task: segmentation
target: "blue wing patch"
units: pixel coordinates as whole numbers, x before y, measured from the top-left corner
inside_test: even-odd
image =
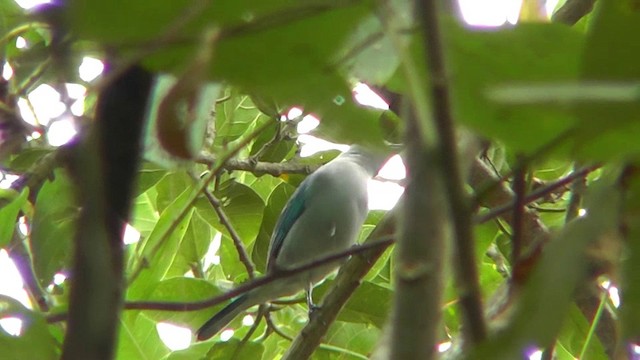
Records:
[[[293,225],[305,210],[306,206],[305,199],[305,194],[309,186],[309,181],[303,181],[302,183],[294,193],[287,203],[276,224],[271,241],[269,256],[267,262],[267,270],[270,271],[275,264],[275,260],[278,255],[286,237]]]

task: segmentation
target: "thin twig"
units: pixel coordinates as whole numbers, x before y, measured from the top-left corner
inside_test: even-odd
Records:
[[[525,178],[526,172],[524,167],[518,167],[514,173],[513,188],[515,196],[513,210],[513,220],[511,225],[512,231],[512,249],[511,264],[513,267],[517,267],[523,248],[522,244],[523,222],[524,212],[526,204],[525,202],[526,182]]]
[[[371,241],[361,245],[353,247],[341,252],[322,257],[307,264],[289,269],[285,269],[256,278],[241,285],[236,288],[225,293],[202,301],[186,302],[135,301],[125,303],[124,308],[127,310],[147,310],[170,311],[195,311],[214,306],[236,297],[258,287],[271,283],[276,280],[283,278],[291,277],[315,268],[352,256],[373,251],[382,251],[395,242],[393,237],[385,237],[380,239]],[[67,314],[63,313],[49,315],[46,320],[51,323],[65,320]]]
[[[239,259],[244,266],[250,279],[255,278],[255,268],[245,248],[242,240],[231,223],[229,218],[222,207],[220,200],[207,189],[205,189],[204,194],[218,216],[219,220],[227,230],[232,240],[238,254]],[[194,179],[199,179],[195,175],[191,174]]]
[[[595,165],[584,168],[569,175],[562,179],[545,186],[537,189],[526,196],[524,200],[525,204],[527,204],[554,192],[554,191],[588,175],[589,173],[598,169],[601,165]],[[515,202],[511,201],[510,203],[493,208],[485,214],[478,216],[474,219],[474,222],[479,223],[483,223],[502,215],[506,212],[510,211],[513,207]]]
[[[267,326],[276,334],[285,339],[289,341],[293,341],[293,338],[283,332],[273,321],[271,317],[267,314],[265,314],[265,318],[267,323]]]
[[[586,189],[586,176],[577,179],[572,183],[571,188],[571,194],[568,205],[565,220],[565,224],[572,220],[578,217],[580,209],[582,202],[583,195]],[[577,172],[581,166],[578,164],[574,164],[574,172]]]

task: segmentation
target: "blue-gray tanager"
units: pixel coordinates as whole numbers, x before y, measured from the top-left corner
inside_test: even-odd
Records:
[[[350,149],[306,178],[294,193],[283,210],[276,225],[270,241],[267,263],[267,273],[273,273],[283,269],[289,269],[308,264],[317,259],[346,250],[355,243],[368,212],[368,197],[367,186],[368,180],[374,177],[388,156],[357,146],[352,145]],[[238,315],[253,306],[296,293],[321,280],[339,266],[341,262],[337,261],[288,277],[284,277],[249,291],[237,298],[215,315],[198,330],[197,335],[198,340],[205,340],[215,335]]]

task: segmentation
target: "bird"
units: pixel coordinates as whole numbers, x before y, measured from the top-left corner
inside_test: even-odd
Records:
[[[344,251],[354,245],[368,213],[368,180],[375,176],[388,157],[385,152],[353,144],[349,149],[307,177],[295,191],[283,209],[276,224],[270,240],[267,262],[266,273],[271,274],[309,264],[317,259]],[[253,306],[265,303],[281,297],[293,295],[302,290],[307,290],[307,302],[311,312],[314,307],[311,301],[311,292],[312,285],[322,280],[343,262],[338,260],[294,275],[281,278],[246,292],[235,299],[206,322],[197,332],[197,340],[202,341],[213,337],[237,316]]]

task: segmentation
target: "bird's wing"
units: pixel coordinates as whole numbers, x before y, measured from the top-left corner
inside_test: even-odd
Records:
[[[303,181],[303,182],[288,201],[275,226],[271,241],[269,255],[267,262],[267,269],[272,270],[273,266],[283,244],[284,240],[295,223],[304,212],[306,208],[306,198],[309,185],[309,181]]]

